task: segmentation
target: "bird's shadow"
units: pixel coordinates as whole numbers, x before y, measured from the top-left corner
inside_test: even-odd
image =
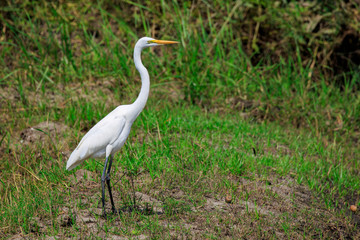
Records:
[[[124,213],[129,213],[134,212],[145,215],[161,215],[165,213],[161,210],[154,210],[150,205],[146,204],[145,206],[136,205],[132,205],[124,206],[117,210],[117,211],[119,214]]]
[[[127,206],[123,206],[116,210],[111,212],[108,212],[107,215],[102,215],[103,218],[107,218],[110,215],[114,216],[119,215],[131,213],[135,213],[137,214],[149,216],[154,215],[163,215],[164,213],[165,212],[161,209],[162,210],[155,210],[149,205],[142,206],[138,205],[125,205]]]

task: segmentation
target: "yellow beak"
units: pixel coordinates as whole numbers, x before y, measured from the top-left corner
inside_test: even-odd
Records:
[[[161,40],[151,40],[149,41],[148,42],[148,43],[152,43],[163,44],[176,44],[180,42],[175,41]]]

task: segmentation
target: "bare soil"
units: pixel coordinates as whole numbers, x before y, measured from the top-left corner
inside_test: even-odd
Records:
[[[116,214],[111,214],[109,201],[107,197],[107,211],[110,216],[107,220],[102,216],[100,173],[79,169],[69,176],[67,181],[71,197],[64,206],[59,206],[59,213],[55,221],[63,230],[56,236],[48,236],[44,239],[64,239],[71,238],[69,233],[77,229],[81,238],[126,239],[130,236],[134,239],[150,239],[154,236],[160,236],[177,239],[182,238],[205,239],[211,236],[228,239],[239,238],[253,239],[286,238],[296,239],[303,238],[360,239],[360,232],[355,230],[360,224],[360,218],[359,211],[351,212],[348,205],[344,204],[342,209],[327,209],[318,197],[307,186],[298,184],[295,179],[295,175],[280,176],[274,172],[265,177],[257,175],[226,176],[236,190],[216,189],[212,188],[224,177],[214,173],[213,177],[199,177],[198,184],[191,189],[186,186],[166,185],[159,179],[153,179],[145,172],[136,177],[129,177],[125,171],[114,172],[113,178],[114,184],[113,193],[116,205],[120,211]],[[22,143],[22,147],[41,148],[35,147],[41,144],[49,149],[58,146],[65,156],[69,154],[64,135],[69,129],[65,124],[50,122],[43,122],[20,132],[18,140]],[[31,239],[36,236],[43,236],[52,225],[52,220],[39,217],[32,217],[33,234],[24,236],[20,234],[14,235],[9,239]],[[131,222],[136,221],[143,225],[146,218],[157,222],[160,233],[154,234],[150,229],[146,229],[142,232],[133,231],[121,234],[120,229],[133,227]],[[264,149],[264,153],[276,155],[284,152],[291,155],[290,150],[285,146],[280,145],[275,148],[268,147]],[[113,231],[109,231],[103,228],[110,219]],[[204,191],[207,185],[210,191]],[[193,192],[199,192],[196,197]],[[225,200],[228,195],[231,200]]]
[[[213,187],[224,177],[216,174],[210,177],[200,177],[196,185],[192,187],[166,184],[167,180],[153,179],[145,172],[132,180],[124,171],[113,172],[114,186],[113,195],[120,213],[113,215],[107,220],[102,217],[100,174],[79,168],[67,181],[71,197],[64,206],[59,206],[59,214],[55,220],[62,230],[57,236],[46,236],[45,239],[64,239],[71,238],[71,231],[77,231],[77,235],[83,238],[126,239],[130,236],[134,239],[149,239],[160,236],[177,239],[182,238],[205,239],[213,236],[217,238],[234,239],[244,238],[249,239],[289,238],[293,239],[306,238],[350,239],[360,239],[360,232],[353,229],[360,224],[360,216],[359,211],[351,212],[347,204],[343,204],[341,209],[327,209],[318,197],[307,186],[298,184],[294,175],[280,176],[274,172],[265,178],[258,175],[228,176],[236,190],[218,189]],[[69,145],[69,127],[61,123],[46,121],[13,133],[18,137],[11,148],[31,148],[35,151],[40,151],[44,148],[53,153],[60,152],[66,159],[70,152]],[[20,234],[13,235],[10,239],[32,239],[44,235],[53,223],[50,219],[43,219],[39,217],[32,217],[33,233],[25,236]],[[123,233],[118,229],[133,228],[134,221],[141,225],[146,225],[145,219],[157,223],[158,232],[154,235],[153,228],[144,228],[144,232],[130,231]],[[267,146],[264,150],[264,154],[280,155],[278,154],[293,154],[286,146],[276,144],[276,148]],[[240,110],[252,108],[256,103],[240,99],[232,99],[231,102]],[[87,97],[79,89],[81,85],[71,85],[67,91],[71,92],[72,97]],[[110,88],[114,81],[109,81],[100,89],[105,95],[110,94]],[[113,232],[103,228],[110,219]],[[15,95],[13,99],[7,98],[13,103],[20,100],[20,96]],[[57,100],[52,100],[49,94],[49,104],[56,104]],[[110,205],[107,201],[107,212],[110,213]],[[108,98],[110,106],[115,98]],[[232,201],[226,201],[226,196],[230,196]],[[88,88],[92,93],[92,84]],[[2,95],[6,96],[6,91],[2,91]],[[0,102],[6,105],[6,100]],[[174,86],[174,93],[178,87]],[[157,94],[161,94],[160,89]]]
[[[158,226],[163,233],[163,238],[180,238],[205,239],[209,236],[215,236],[227,239],[241,238],[252,239],[286,238],[299,239],[304,237],[309,238],[342,239],[356,239],[360,237],[359,232],[354,232],[355,218],[360,217],[358,212],[352,213],[352,217],[341,216],[332,210],[326,209],[319,199],[304,185],[299,185],[291,176],[268,176],[265,180],[259,176],[252,178],[232,177],[233,183],[238,185],[237,190],[231,193],[231,200],[229,204],[225,199],[226,195],[205,194],[197,204],[192,203],[188,193],[180,188],[168,189],[150,189],[150,178],[144,173],[135,183],[137,189],[143,189],[143,192],[127,190],[118,183],[115,187],[114,196],[119,213],[114,215],[110,213],[111,206],[107,201],[107,211],[110,216],[111,224],[114,229],[120,229],[126,227],[125,219],[133,220],[138,219],[139,224],[144,223],[144,216],[158,222]],[[96,236],[105,239],[126,239],[130,235],[122,234],[110,234],[102,228],[107,220],[102,215],[99,174],[81,168],[69,179],[72,199],[61,210],[57,220],[62,227],[71,230],[74,225],[81,231],[81,236],[86,238]],[[39,232],[45,231],[51,221],[35,218],[33,220]],[[152,231],[145,231],[138,234],[134,231],[130,236],[134,239],[151,239]],[[180,201],[183,205],[170,206],[168,200]],[[124,179],[124,175],[117,173],[112,179]],[[82,210],[74,204],[80,200],[83,206]],[[67,239],[66,235],[59,234],[56,238]],[[134,202],[126,203],[124,196]],[[10,239],[23,239],[17,235]]]

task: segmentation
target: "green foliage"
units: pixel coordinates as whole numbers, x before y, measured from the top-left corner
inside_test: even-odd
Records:
[[[0,197],[0,232],[4,237],[14,234],[55,235],[72,238],[88,238],[75,218],[84,210],[92,212],[98,205],[99,194],[97,186],[92,188],[70,180],[76,173],[65,171],[66,153],[74,148],[86,131],[116,106],[132,102],[139,92],[140,82],[131,57],[135,41],[141,36],[151,36],[161,39],[177,40],[182,43],[177,46],[152,49],[143,52],[143,61],[149,71],[152,84],[151,94],[146,108],[135,123],[127,143],[114,160],[114,175],[121,180],[114,184],[119,196],[117,204],[134,204],[134,197],[127,192],[136,191],[157,192],[157,196],[163,203],[164,215],[155,215],[150,211],[138,212],[120,215],[98,226],[105,234],[102,238],[115,234],[135,237],[144,232],[155,238],[170,238],[173,230],[185,237],[194,236],[181,226],[181,220],[202,222],[207,227],[200,237],[219,238],[238,232],[229,226],[251,219],[251,225],[245,222],[241,229],[257,229],[234,236],[260,238],[274,238],[285,235],[290,238],[327,236],[329,227],[318,228],[315,220],[294,226],[292,214],[317,216],[315,204],[304,212],[286,212],[276,218],[278,222],[269,222],[261,208],[268,199],[275,200],[278,195],[266,189],[254,203],[255,214],[247,209],[234,218],[201,213],[199,209],[205,208],[208,196],[221,198],[226,192],[232,195],[236,204],[252,201],[258,190],[239,191],[241,180],[269,182],[266,177],[279,178],[290,175],[298,183],[311,189],[322,203],[342,221],[349,215],[342,206],[359,203],[358,197],[360,192],[359,169],[360,80],[357,63],[359,39],[359,5],[337,1],[255,1],[171,1],[61,2],[8,1],[1,4],[0,19],[0,111]],[[28,142],[25,129],[49,120],[69,126],[55,136],[44,130],[36,130],[47,134],[45,140]],[[81,167],[97,175],[85,177],[86,182],[98,183],[103,160],[88,160]],[[179,199],[167,193],[173,190],[182,191],[184,196]],[[164,221],[177,221],[171,230],[164,227]],[[278,230],[281,234],[267,233],[266,227]],[[65,208],[70,219],[60,219]],[[349,237],[354,236],[349,228],[345,230]],[[33,219],[41,219],[46,228]],[[218,218],[219,224],[213,224],[214,218]]]

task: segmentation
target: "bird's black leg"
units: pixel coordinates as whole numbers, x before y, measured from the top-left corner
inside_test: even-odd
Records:
[[[105,204],[105,184],[106,176],[106,172],[108,161],[109,156],[108,158],[107,156],[105,163],[102,176],[101,179],[102,192],[102,196],[103,212],[103,216],[106,217]]]
[[[113,158],[110,154],[110,160],[106,176],[106,181],[108,188],[110,198],[112,207],[112,212],[115,213],[116,213],[116,210],[112,195],[111,187],[110,182],[110,174]]]

